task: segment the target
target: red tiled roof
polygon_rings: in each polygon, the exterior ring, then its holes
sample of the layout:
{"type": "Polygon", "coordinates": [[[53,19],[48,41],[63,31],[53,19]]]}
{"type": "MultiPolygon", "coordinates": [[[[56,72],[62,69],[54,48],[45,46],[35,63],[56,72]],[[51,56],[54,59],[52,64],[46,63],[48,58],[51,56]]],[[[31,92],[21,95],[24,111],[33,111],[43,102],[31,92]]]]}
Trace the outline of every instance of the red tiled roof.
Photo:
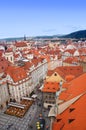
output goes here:
{"type": "Polygon", "coordinates": [[[63,72],[65,76],[70,75],[74,75],[76,77],[83,73],[83,69],[82,66],[62,66],[57,68],[59,69],[59,70],[63,72]]]}
{"type": "Polygon", "coordinates": [[[0,73],[5,72],[5,71],[8,67],[10,63],[3,57],[1,57],[0,60],[0,73]]]}
{"type": "Polygon", "coordinates": [[[0,50],[0,56],[1,58],[4,52],[4,50],[0,50]]]}
{"type": "Polygon", "coordinates": [[[27,47],[27,46],[26,42],[16,42],[15,45],[17,47],[27,47]]]}
{"type": "Polygon", "coordinates": [[[66,58],[63,62],[72,64],[77,63],[79,62],[79,58],[77,57],[70,57],[66,58]]]}
{"type": "Polygon", "coordinates": [[[48,70],[48,71],[47,75],[50,76],[54,73],[57,72],[62,78],[66,79],[67,77],[67,81],[69,76],[69,81],[71,78],[71,80],[76,77],[83,73],[83,68],[80,66],[62,66],[60,67],[55,68],[57,69],[52,70],[48,70]]]}
{"type": "Polygon", "coordinates": [[[27,71],[27,68],[29,70],[31,66],[32,68],[33,64],[30,62],[25,62],[24,67],[27,71]]]}
{"type": "Polygon", "coordinates": [[[77,50],[75,49],[68,49],[63,52],[69,52],[71,54],[75,54],[73,53],[77,50]]]}
{"type": "Polygon", "coordinates": [[[85,121],[86,117],[86,100],[85,102],[86,98],[86,94],[85,94],[79,98],[76,102],[71,105],[70,106],[70,107],[65,110],[62,114],[58,115],[57,116],[57,120],[60,119],[62,120],[56,121],[53,123],[53,127],[52,130],[56,130],[57,127],[59,129],[57,130],[61,130],[62,127],[62,129],[63,130],[86,130],[86,125],[85,121]],[[63,128],[61,122],[65,123],[64,124],[63,128]]]}
{"type": "Polygon", "coordinates": [[[44,58],[48,61],[46,62],[50,62],[50,55],[40,55],[41,58],[44,58]]]}
{"type": "Polygon", "coordinates": [[[67,82],[72,80],[76,77],[75,76],[70,74],[70,75],[65,76],[65,79],[67,82]]]}
{"type": "Polygon", "coordinates": [[[52,70],[48,70],[47,75],[48,76],[50,76],[56,71],[52,70]]]}
{"type": "Polygon", "coordinates": [[[42,90],[44,92],[55,92],[59,90],[59,84],[56,82],[45,82],[44,86],[42,90]]]}
{"type": "MultiPolygon", "coordinates": [[[[86,91],[86,73],[83,74],[82,75],[72,80],[72,81],[69,82],[69,85],[67,84],[67,88],[66,85],[65,86],[67,89],[66,89],[67,90],[61,93],[61,95],[59,96],[60,99],[62,99],[62,100],[68,100],[73,98],[76,97],[78,95],[84,92],[84,91],[86,91]],[[70,95],[67,97],[67,99],[66,98],[64,98],[64,94],[65,92],[70,95]]],[[[64,83],[65,84],[65,83],[64,83]]],[[[64,85],[63,86],[64,86],[64,85]]]]}
{"type": "Polygon", "coordinates": [[[10,66],[9,66],[6,72],[6,73],[10,75],[10,77],[14,80],[12,81],[17,82],[26,78],[27,76],[26,72],[22,67],[10,66]]]}
{"type": "Polygon", "coordinates": [[[7,48],[6,53],[13,52],[13,49],[11,48],[7,48]]]}

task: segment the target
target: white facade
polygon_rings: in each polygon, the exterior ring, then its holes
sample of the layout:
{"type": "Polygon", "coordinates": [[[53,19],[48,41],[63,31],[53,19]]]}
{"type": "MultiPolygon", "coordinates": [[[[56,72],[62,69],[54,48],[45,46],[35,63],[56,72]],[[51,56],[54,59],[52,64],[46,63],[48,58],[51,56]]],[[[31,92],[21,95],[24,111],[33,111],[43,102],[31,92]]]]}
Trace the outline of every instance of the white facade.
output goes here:
{"type": "Polygon", "coordinates": [[[47,61],[45,59],[44,61],[37,66],[38,67],[33,67],[33,70],[31,71],[30,72],[32,78],[33,86],[34,86],[33,89],[37,86],[37,83],[38,85],[40,81],[44,79],[45,79],[47,73],[48,67],[47,61]]]}
{"type": "Polygon", "coordinates": [[[4,78],[0,80],[0,109],[4,108],[9,100],[9,95],[7,85],[6,78],[4,78]]]}
{"type": "Polygon", "coordinates": [[[49,70],[53,70],[57,67],[62,66],[62,60],[53,60],[48,63],[48,68],[49,70]]]}
{"type": "MultiPolygon", "coordinates": [[[[8,85],[10,97],[10,98],[13,102],[15,100],[17,102],[21,102],[19,101],[23,98],[21,97],[29,97],[30,94],[32,89],[32,82],[31,78],[28,78],[28,77],[20,81],[16,82],[16,83],[11,80],[10,80],[8,81],[8,85]]],[[[11,77],[9,78],[11,79],[11,77]]]]}
{"type": "Polygon", "coordinates": [[[77,50],[75,51],[73,56],[80,56],[79,51],[77,50]]]}
{"type": "Polygon", "coordinates": [[[5,52],[5,57],[9,62],[14,63],[14,57],[13,52],[5,52]]]}

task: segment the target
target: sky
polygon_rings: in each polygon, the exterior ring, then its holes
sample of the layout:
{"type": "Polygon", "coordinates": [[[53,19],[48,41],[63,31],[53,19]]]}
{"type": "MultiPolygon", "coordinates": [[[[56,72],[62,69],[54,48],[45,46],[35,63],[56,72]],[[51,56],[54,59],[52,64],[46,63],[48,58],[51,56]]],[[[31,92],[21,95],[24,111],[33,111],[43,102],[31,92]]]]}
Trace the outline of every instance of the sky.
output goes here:
{"type": "Polygon", "coordinates": [[[67,34],[76,31],[81,30],[85,30],[86,28],[86,0],[0,0],[0,38],[17,37],[21,37],[25,35],[28,37],[46,35],[52,35],[63,34],[67,34]]]}

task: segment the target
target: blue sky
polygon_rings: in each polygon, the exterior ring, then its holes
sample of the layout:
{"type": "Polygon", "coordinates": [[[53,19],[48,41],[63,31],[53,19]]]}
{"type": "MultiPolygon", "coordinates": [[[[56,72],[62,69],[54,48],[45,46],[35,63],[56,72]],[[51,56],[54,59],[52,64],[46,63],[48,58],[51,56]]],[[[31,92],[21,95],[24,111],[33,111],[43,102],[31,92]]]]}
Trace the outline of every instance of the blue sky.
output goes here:
{"type": "Polygon", "coordinates": [[[0,38],[13,37],[17,37],[24,36],[24,34],[27,36],[49,35],[62,34],[66,34],[74,31],[86,29],[86,0],[0,0],[0,38]]]}

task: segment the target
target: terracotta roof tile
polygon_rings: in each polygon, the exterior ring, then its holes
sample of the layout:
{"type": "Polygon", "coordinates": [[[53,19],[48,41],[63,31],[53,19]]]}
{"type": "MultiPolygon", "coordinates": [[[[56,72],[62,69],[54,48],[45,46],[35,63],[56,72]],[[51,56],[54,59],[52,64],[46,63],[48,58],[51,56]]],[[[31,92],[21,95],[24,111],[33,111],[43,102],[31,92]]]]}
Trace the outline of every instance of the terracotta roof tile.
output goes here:
{"type": "Polygon", "coordinates": [[[17,82],[26,78],[27,76],[26,72],[22,67],[10,66],[9,66],[6,72],[6,73],[10,75],[10,77],[14,80],[12,81],[17,82]]]}
{"type": "MultiPolygon", "coordinates": [[[[83,74],[69,82],[70,83],[65,85],[66,89],[66,91],[62,92],[59,98],[61,99],[68,100],[73,98],[82,93],[85,91],[86,91],[86,84],[85,86],[86,82],[86,73],[83,74]],[[62,94],[66,92],[68,95],[69,93],[69,97],[67,97],[67,99],[66,98],[64,99],[64,96],[61,96],[65,94],[62,94]],[[67,85],[67,86],[66,87],[66,85],[67,85]]],[[[63,86],[64,86],[64,85],[63,84],[63,86]]]]}
{"type": "Polygon", "coordinates": [[[5,72],[8,67],[10,64],[4,57],[1,57],[0,60],[0,73],[5,72]]]}
{"type": "Polygon", "coordinates": [[[56,82],[45,82],[44,86],[42,90],[44,92],[55,92],[59,90],[59,84],[56,82]]]}
{"type": "Polygon", "coordinates": [[[60,121],[55,121],[53,124],[53,129],[51,130],[56,130],[57,127],[58,129],[59,130],[62,128],[62,130],[78,130],[76,129],[81,130],[85,130],[86,128],[86,121],[85,123],[86,115],[86,101],[85,103],[86,98],[86,94],[85,94],[79,98],[76,102],[71,105],[69,105],[71,106],[67,108],[62,114],[58,115],[57,116],[57,120],[58,120],[60,121]],[[65,123],[64,124],[63,129],[62,126],[61,122],[65,123]],[[60,119],[62,120],[59,120],[60,119]]]}
{"type": "Polygon", "coordinates": [[[27,47],[27,46],[26,42],[21,42],[23,41],[19,42],[16,42],[15,45],[17,47],[27,47]]]}
{"type": "Polygon", "coordinates": [[[77,57],[70,57],[66,58],[63,62],[67,63],[74,64],[79,62],[79,58],[77,57]]]}

